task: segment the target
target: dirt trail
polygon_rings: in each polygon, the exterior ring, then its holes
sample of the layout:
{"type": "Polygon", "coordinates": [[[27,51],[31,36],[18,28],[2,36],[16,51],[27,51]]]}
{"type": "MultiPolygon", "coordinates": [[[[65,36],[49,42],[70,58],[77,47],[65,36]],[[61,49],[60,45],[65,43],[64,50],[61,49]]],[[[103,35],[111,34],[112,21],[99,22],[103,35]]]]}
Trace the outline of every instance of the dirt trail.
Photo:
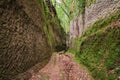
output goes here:
{"type": "Polygon", "coordinates": [[[88,71],[86,71],[75,62],[74,61],[72,57],[66,54],[64,54],[54,53],[51,58],[51,59],[47,65],[37,73],[32,75],[32,77],[28,80],[93,80],[91,76],[86,72],[88,71]]]}

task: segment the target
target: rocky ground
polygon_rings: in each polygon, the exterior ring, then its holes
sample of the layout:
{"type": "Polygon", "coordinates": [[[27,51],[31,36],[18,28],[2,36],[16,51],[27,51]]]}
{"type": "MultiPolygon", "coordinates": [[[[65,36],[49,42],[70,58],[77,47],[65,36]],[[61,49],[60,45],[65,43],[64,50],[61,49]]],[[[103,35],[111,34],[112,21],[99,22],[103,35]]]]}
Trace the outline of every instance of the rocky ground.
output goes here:
{"type": "Polygon", "coordinates": [[[84,68],[79,65],[73,60],[72,56],[71,56],[67,54],[54,53],[51,58],[51,59],[47,65],[42,69],[38,72],[37,73],[33,73],[31,78],[28,80],[93,80],[92,78],[84,68]]]}

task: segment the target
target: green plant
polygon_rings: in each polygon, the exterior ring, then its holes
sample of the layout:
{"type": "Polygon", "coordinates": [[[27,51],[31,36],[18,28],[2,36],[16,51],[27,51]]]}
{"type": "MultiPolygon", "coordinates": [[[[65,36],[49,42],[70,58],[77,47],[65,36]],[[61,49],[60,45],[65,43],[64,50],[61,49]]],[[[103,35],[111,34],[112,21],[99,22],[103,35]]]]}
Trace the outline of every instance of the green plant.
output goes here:
{"type": "Polygon", "coordinates": [[[84,36],[83,35],[79,38],[74,40],[73,42],[73,46],[71,50],[75,53],[75,57],[79,63],[85,65],[90,71],[92,75],[95,79],[96,80],[115,80],[120,72],[120,54],[119,55],[120,51],[120,25],[114,26],[111,27],[110,24],[120,19],[120,13],[116,13],[111,17],[104,19],[98,21],[93,24],[93,26],[86,30],[84,36]]]}
{"type": "Polygon", "coordinates": [[[120,19],[120,15],[119,11],[116,13],[115,13],[109,17],[107,18],[96,21],[95,23],[84,32],[84,36],[88,36],[95,33],[96,32],[103,29],[113,22],[114,22],[120,19]]]}

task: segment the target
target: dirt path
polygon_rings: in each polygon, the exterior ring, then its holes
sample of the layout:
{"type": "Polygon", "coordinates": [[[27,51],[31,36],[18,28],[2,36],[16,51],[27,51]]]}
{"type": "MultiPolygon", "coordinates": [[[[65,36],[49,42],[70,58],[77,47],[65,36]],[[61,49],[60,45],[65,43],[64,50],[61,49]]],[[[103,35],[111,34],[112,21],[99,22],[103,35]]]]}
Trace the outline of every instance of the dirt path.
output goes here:
{"type": "Polygon", "coordinates": [[[37,73],[33,75],[32,76],[29,80],[93,80],[89,74],[81,67],[76,63],[73,61],[75,60],[71,59],[73,58],[65,54],[62,54],[54,53],[51,58],[50,62],[42,69],[37,73]]]}

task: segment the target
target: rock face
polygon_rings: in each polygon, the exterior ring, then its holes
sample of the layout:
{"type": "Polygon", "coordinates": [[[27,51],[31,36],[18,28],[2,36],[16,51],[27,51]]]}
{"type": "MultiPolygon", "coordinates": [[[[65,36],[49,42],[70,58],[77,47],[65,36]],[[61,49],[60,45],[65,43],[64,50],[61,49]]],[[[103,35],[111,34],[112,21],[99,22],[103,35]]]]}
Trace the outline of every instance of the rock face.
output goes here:
{"type": "Polygon", "coordinates": [[[108,17],[119,10],[120,10],[120,0],[96,0],[96,3],[92,4],[88,7],[85,8],[85,15],[84,13],[85,19],[84,18],[85,21],[83,21],[82,16],[84,15],[79,15],[77,18],[77,19],[71,21],[70,24],[70,40],[71,40],[78,36],[82,34],[82,32],[90,26],[95,22],[98,20],[108,17]],[[82,23],[84,22],[84,24],[82,23]]]}
{"type": "MultiPolygon", "coordinates": [[[[45,10],[47,7],[44,3],[43,1],[39,0],[0,0],[0,80],[14,80],[14,79],[17,75],[22,73],[26,71],[36,64],[39,63],[40,63],[41,66],[38,67],[42,68],[47,63],[50,58],[52,50],[56,45],[63,44],[64,42],[64,35],[61,33],[64,33],[60,27],[59,25],[59,21],[57,25],[53,22],[49,23],[48,22],[49,19],[46,17],[45,10]],[[53,42],[50,41],[54,41],[54,46],[53,43],[53,42]]],[[[55,18],[55,16],[51,16],[51,20],[53,18],[55,18]]],[[[53,13],[49,13],[49,14],[53,14],[54,15],[53,13]]]]}

